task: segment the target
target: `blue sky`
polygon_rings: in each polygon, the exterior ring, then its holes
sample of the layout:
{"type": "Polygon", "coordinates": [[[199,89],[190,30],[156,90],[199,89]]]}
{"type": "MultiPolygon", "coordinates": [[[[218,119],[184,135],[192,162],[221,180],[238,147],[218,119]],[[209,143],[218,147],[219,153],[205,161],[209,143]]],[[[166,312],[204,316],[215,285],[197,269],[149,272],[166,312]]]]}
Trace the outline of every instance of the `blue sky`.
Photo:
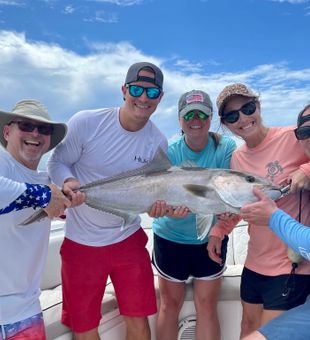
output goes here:
{"type": "MultiPolygon", "coordinates": [[[[121,86],[128,68],[132,63],[139,61],[150,61],[161,67],[165,76],[164,97],[152,119],[168,138],[173,138],[180,132],[177,117],[177,100],[182,93],[194,89],[201,89],[209,93],[214,104],[216,97],[223,87],[234,82],[244,82],[260,93],[262,102],[262,114],[266,126],[295,124],[297,114],[310,99],[310,0],[100,0],[0,0],[0,109],[10,110],[16,101],[26,98],[38,99],[47,106],[52,117],[61,121],[67,121],[72,114],[81,109],[115,106],[122,104],[121,86]]],[[[222,132],[216,113],[212,123],[212,129],[222,132]]]]}

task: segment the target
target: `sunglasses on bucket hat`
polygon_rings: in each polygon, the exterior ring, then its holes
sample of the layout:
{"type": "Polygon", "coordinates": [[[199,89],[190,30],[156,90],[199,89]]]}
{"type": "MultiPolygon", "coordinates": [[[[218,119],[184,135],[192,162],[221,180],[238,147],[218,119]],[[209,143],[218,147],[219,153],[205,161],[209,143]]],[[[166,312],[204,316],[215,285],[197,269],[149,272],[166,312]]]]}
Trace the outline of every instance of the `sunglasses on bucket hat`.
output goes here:
{"type": "Polygon", "coordinates": [[[140,97],[143,93],[145,91],[148,98],[151,99],[158,99],[161,93],[161,89],[157,87],[145,87],[138,85],[125,84],[127,89],[128,87],[130,95],[133,97],[140,97]]]}
{"type": "MultiPolygon", "coordinates": [[[[183,117],[183,118],[186,122],[190,121],[195,117],[196,113],[195,111],[190,111],[186,113],[183,117]]],[[[198,112],[197,110],[197,115],[200,119],[204,121],[208,119],[209,115],[208,115],[203,112],[199,110],[198,112]]]]}
{"type": "Polygon", "coordinates": [[[294,131],[296,138],[296,139],[300,140],[304,140],[309,138],[310,136],[310,127],[309,125],[307,126],[301,126],[295,129],[294,131]]]}
{"type": "Polygon", "coordinates": [[[21,131],[26,132],[33,132],[37,127],[38,132],[43,135],[51,135],[53,132],[53,126],[49,124],[35,124],[31,122],[25,121],[12,121],[7,125],[16,124],[21,131]]]}
{"type": "Polygon", "coordinates": [[[244,114],[248,116],[254,114],[257,108],[256,101],[254,100],[245,104],[240,108],[236,110],[233,110],[223,114],[221,117],[222,122],[224,122],[232,124],[238,121],[240,117],[240,111],[244,114]]]}

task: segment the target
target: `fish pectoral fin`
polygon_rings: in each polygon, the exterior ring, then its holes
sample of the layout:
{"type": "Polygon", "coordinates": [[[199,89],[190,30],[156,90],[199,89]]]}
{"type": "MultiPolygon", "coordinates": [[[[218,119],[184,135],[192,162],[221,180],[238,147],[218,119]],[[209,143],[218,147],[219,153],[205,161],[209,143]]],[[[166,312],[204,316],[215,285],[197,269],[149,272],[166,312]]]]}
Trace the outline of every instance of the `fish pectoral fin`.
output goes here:
{"type": "Polygon", "coordinates": [[[96,200],[89,197],[87,197],[85,203],[90,207],[108,214],[111,214],[119,217],[123,219],[123,221],[122,228],[123,228],[130,224],[136,219],[137,215],[137,214],[132,213],[123,211],[116,209],[103,207],[101,203],[96,200]]]}
{"type": "Polygon", "coordinates": [[[197,239],[201,240],[205,238],[208,234],[212,226],[213,221],[214,219],[214,215],[212,214],[205,215],[197,214],[196,217],[196,223],[197,239]]]}
{"type": "Polygon", "coordinates": [[[202,197],[206,197],[207,195],[208,189],[209,191],[208,187],[200,185],[190,184],[184,184],[183,187],[188,191],[196,196],[202,197]]]}

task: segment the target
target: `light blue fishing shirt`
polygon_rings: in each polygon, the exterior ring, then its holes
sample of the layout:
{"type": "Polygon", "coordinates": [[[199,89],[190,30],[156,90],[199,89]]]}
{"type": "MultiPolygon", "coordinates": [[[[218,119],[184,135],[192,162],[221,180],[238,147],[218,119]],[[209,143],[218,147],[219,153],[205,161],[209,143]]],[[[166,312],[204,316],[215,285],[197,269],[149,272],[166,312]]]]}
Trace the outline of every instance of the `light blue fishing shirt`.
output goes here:
{"type": "MultiPolygon", "coordinates": [[[[236,147],[236,144],[234,140],[226,136],[221,137],[219,144],[216,149],[214,140],[209,132],[208,144],[202,151],[196,152],[190,149],[186,144],[183,136],[178,140],[169,145],[168,152],[169,159],[174,166],[181,166],[185,164],[189,161],[195,163],[198,167],[211,168],[219,168],[230,169],[230,160],[233,152],[236,147]]],[[[165,239],[179,243],[194,244],[201,244],[207,242],[207,236],[202,240],[197,240],[196,225],[196,219],[195,214],[189,214],[185,219],[165,217],[154,219],[152,227],[155,234],[165,239]]],[[[216,219],[214,219],[213,224],[215,223],[216,219]]]]}
{"type": "Polygon", "coordinates": [[[280,239],[290,246],[293,250],[297,252],[309,261],[310,261],[310,227],[306,227],[302,224],[298,222],[285,212],[281,210],[276,210],[272,215],[269,222],[270,227],[277,235],[280,239]]]}

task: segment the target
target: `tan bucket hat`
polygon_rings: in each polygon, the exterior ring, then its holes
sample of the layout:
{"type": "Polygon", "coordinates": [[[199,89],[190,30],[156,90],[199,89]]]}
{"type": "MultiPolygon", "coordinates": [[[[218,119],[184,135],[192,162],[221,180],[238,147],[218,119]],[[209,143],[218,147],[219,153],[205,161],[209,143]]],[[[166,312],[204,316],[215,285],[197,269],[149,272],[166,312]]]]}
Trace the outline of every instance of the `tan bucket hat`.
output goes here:
{"type": "Polygon", "coordinates": [[[65,136],[67,132],[67,128],[66,124],[62,123],[58,123],[51,120],[48,113],[47,109],[39,102],[35,100],[28,99],[17,102],[11,112],[0,111],[0,141],[2,145],[6,148],[7,142],[4,137],[3,132],[4,126],[8,124],[17,117],[20,118],[29,119],[53,125],[54,129],[51,138],[51,142],[48,151],[54,148],[57,144],[61,142],[65,136]]]}

